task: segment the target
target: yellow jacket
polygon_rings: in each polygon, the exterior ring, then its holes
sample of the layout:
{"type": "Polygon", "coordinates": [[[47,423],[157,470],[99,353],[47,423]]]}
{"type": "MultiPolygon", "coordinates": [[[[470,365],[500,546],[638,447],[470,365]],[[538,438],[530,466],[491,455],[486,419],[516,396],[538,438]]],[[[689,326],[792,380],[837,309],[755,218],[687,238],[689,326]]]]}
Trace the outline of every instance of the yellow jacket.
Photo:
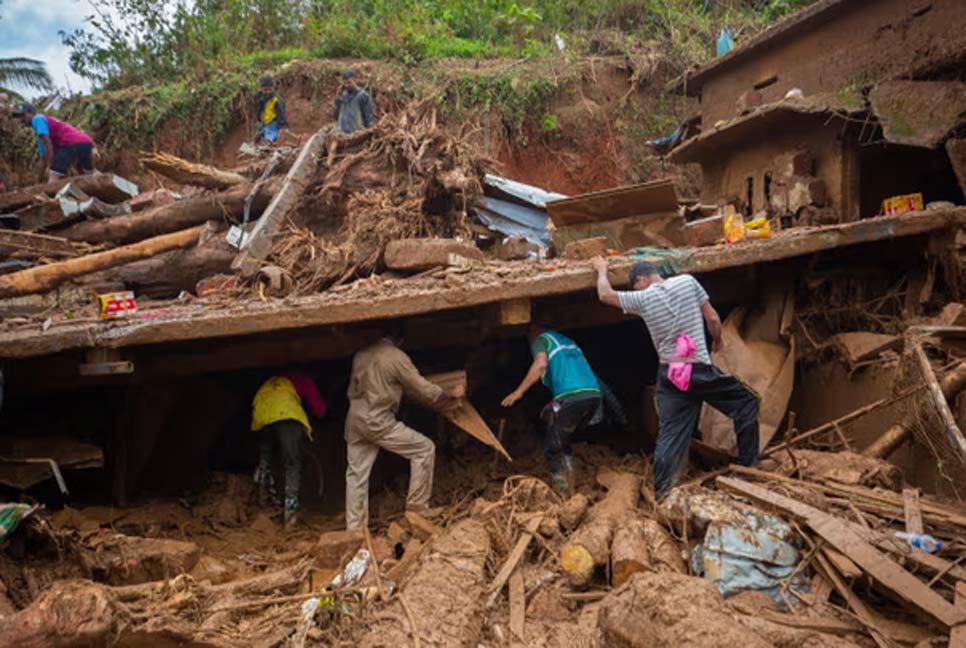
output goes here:
{"type": "Polygon", "coordinates": [[[277,376],[266,381],[258,390],[253,400],[252,407],[252,421],[251,430],[257,431],[273,423],[284,420],[296,420],[302,424],[308,437],[312,440],[312,430],[298,394],[294,385],[288,378],[277,376]]]}

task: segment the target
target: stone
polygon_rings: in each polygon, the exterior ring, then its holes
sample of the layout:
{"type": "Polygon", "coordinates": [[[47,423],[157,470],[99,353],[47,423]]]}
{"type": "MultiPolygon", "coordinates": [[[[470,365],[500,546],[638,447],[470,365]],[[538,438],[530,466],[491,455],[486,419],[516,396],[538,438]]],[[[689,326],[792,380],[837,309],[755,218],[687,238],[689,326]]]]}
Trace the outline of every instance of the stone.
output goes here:
{"type": "Polygon", "coordinates": [[[345,558],[349,557],[357,551],[365,541],[362,533],[358,531],[332,531],[322,533],[315,546],[314,553],[321,567],[337,567],[341,566],[345,558]]]}
{"type": "Polygon", "coordinates": [[[699,247],[715,245],[723,239],[723,216],[719,214],[689,222],[685,226],[685,236],[688,247],[699,247]]]}
{"type": "Polygon", "coordinates": [[[505,261],[520,260],[528,259],[530,255],[539,255],[540,250],[539,246],[521,237],[510,237],[498,242],[491,248],[491,252],[495,258],[505,261]]]}
{"type": "Polygon", "coordinates": [[[563,255],[564,258],[571,260],[588,260],[598,256],[606,256],[608,248],[608,241],[606,237],[601,236],[569,242],[566,246],[563,255]]]}
{"type": "Polygon", "coordinates": [[[471,244],[452,239],[414,238],[392,241],[387,245],[384,255],[385,264],[388,268],[396,270],[417,272],[450,265],[451,256],[481,262],[484,258],[483,252],[471,244]]]}

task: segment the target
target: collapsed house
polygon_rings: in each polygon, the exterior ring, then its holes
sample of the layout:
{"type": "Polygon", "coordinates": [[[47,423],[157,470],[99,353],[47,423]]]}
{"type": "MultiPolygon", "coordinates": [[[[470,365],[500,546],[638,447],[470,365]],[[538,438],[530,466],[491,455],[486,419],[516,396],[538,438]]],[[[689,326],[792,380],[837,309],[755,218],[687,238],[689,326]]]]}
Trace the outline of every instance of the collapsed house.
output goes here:
{"type": "Polygon", "coordinates": [[[0,230],[0,244],[12,254],[0,282],[0,344],[5,380],[2,480],[9,489],[51,496],[39,483],[50,466],[81,500],[45,520],[30,506],[0,560],[12,629],[0,645],[118,641],[120,645],[595,645],[912,645],[963,640],[962,479],[966,475],[963,232],[966,216],[958,150],[963,111],[954,116],[966,21],[958,4],[821,2],[688,76],[686,90],[701,95],[702,114],[669,157],[703,166],[702,196],[680,199],[667,181],[567,197],[485,174],[489,165],[465,141],[442,132],[429,105],[410,107],[361,135],[341,136],[323,128],[297,150],[258,153],[242,168],[227,171],[155,155],[144,164],[178,183],[178,190],[144,193],[110,174],[0,196],[3,218],[20,229],[0,230]],[[646,458],[658,433],[652,386],[659,361],[639,323],[597,303],[594,272],[583,261],[594,254],[611,254],[612,282],[622,284],[636,259],[650,259],[668,273],[695,273],[725,317],[726,351],[715,359],[761,394],[763,463],[757,470],[729,466],[735,441],[726,421],[705,412],[684,485],[655,503],[646,458]],[[465,370],[484,431],[407,409],[404,416],[440,446],[435,515],[402,512],[403,463],[381,458],[372,479],[372,535],[341,532],[344,401],[350,355],[380,336],[382,320],[405,319],[408,347],[425,373],[465,370]],[[627,408],[627,425],[598,430],[578,448],[579,494],[565,501],[544,485],[535,419],[543,401],[535,394],[509,412],[498,405],[530,361],[522,337],[529,322],[544,322],[572,334],[627,408]],[[288,536],[253,501],[248,401],[261,379],[283,368],[308,365],[323,381],[332,406],[308,455],[310,525],[288,536]],[[944,87],[928,129],[909,128],[883,101],[925,83],[944,87]],[[775,221],[771,237],[723,245],[719,204],[775,221]],[[921,191],[922,208],[879,216],[883,199],[921,191]],[[935,554],[896,537],[896,531],[929,535],[946,545],[935,554]],[[903,33],[902,56],[878,56],[887,29],[903,33]],[[131,292],[137,305],[116,299],[109,319],[92,296],[131,292]],[[460,426],[502,450],[499,454],[454,431],[460,426]],[[851,103],[835,96],[857,78],[851,103]],[[833,47],[849,34],[849,57],[833,47]]]}

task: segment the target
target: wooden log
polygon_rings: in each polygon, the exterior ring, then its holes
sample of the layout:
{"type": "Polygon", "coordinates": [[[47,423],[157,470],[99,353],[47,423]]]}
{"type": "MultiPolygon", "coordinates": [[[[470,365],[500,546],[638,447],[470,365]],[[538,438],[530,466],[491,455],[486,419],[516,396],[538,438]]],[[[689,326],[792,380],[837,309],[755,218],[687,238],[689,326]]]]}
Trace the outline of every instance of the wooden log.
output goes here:
{"type": "Polygon", "coordinates": [[[192,228],[149,239],[133,244],[106,251],[0,276],[0,297],[6,297],[41,292],[52,289],[69,280],[94,272],[152,256],[170,250],[190,246],[197,242],[202,226],[192,228]]]}
{"type": "Polygon", "coordinates": [[[578,527],[583,520],[590,506],[590,502],[587,496],[582,493],[577,493],[560,505],[558,512],[558,520],[562,528],[566,531],[572,531],[578,527]]]}
{"type": "MultiPolygon", "coordinates": [[[[966,648],[966,624],[959,624],[951,629],[949,643],[949,648],[966,648]]],[[[966,583],[961,582],[956,583],[955,600],[955,604],[958,608],[966,610],[966,583]]]]}
{"type": "MultiPolygon", "coordinates": [[[[864,455],[885,459],[906,442],[911,436],[917,420],[914,415],[910,415],[891,427],[862,451],[864,455]]],[[[966,388],[966,363],[961,363],[944,375],[939,382],[939,389],[947,401],[951,400],[966,388]]]]}
{"type": "Polygon", "coordinates": [[[319,165],[319,157],[325,146],[331,130],[327,126],[313,135],[302,149],[298,157],[286,176],[281,188],[274,197],[233,263],[233,269],[240,270],[248,276],[253,276],[270,252],[275,234],[288,217],[298,206],[319,165]]]}
{"type": "Polygon", "coordinates": [[[43,196],[52,197],[66,185],[70,183],[88,195],[110,203],[123,202],[139,194],[137,185],[119,176],[108,173],[96,173],[89,175],[72,177],[55,182],[32,186],[6,193],[0,194],[0,213],[7,213],[33,203],[37,196],[43,196]]]}
{"type": "Polygon", "coordinates": [[[688,570],[677,542],[671,536],[660,523],[653,519],[643,519],[643,526],[644,538],[647,547],[651,570],[661,572],[673,572],[687,575],[688,570]]]}
{"type": "Polygon", "coordinates": [[[181,184],[198,186],[211,189],[225,189],[248,182],[245,177],[237,173],[226,171],[207,165],[190,162],[176,156],[164,153],[157,153],[144,156],[139,160],[145,167],[181,184]]]}
{"type": "Polygon", "coordinates": [[[412,530],[413,534],[423,540],[427,540],[434,536],[440,536],[443,530],[438,526],[434,524],[418,513],[414,511],[405,511],[405,518],[412,530]]]}
{"type": "Polygon", "coordinates": [[[645,570],[651,562],[644,533],[643,519],[633,517],[622,520],[614,533],[611,549],[611,579],[614,587],[618,587],[624,583],[635,573],[645,570]]]}
{"type": "Polygon", "coordinates": [[[608,490],[604,498],[591,508],[585,521],[571,537],[561,550],[561,565],[574,586],[583,587],[589,584],[597,567],[606,564],[610,555],[611,542],[617,525],[634,514],[639,497],[640,478],[634,474],[605,470],[600,470],[596,480],[608,490]]]}
{"type": "Polygon", "coordinates": [[[184,291],[195,292],[199,282],[208,277],[228,273],[235,252],[224,239],[223,232],[210,240],[194,247],[166,252],[141,260],[129,263],[83,277],[78,281],[100,293],[122,290],[133,290],[137,295],[158,299],[172,298],[184,291]]]}
{"type": "MultiPolygon", "coordinates": [[[[70,240],[94,243],[128,243],[190,227],[212,219],[237,219],[242,217],[245,197],[252,185],[238,185],[229,191],[197,196],[173,203],[152,208],[126,216],[94,221],[85,221],[60,230],[59,234],[70,240]]],[[[252,205],[251,219],[261,214],[280,184],[278,180],[271,180],[257,193],[252,205]]]]}
{"type": "MultiPolygon", "coordinates": [[[[926,384],[934,406],[944,425],[946,438],[953,449],[959,453],[959,463],[963,464],[966,460],[966,439],[957,424],[947,401],[954,399],[955,394],[947,395],[943,387],[937,379],[920,340],[914,340],[912,344],[912,351],[926,384]]],[[[943,459],[951,459],[951,456],[943,459]]]]}

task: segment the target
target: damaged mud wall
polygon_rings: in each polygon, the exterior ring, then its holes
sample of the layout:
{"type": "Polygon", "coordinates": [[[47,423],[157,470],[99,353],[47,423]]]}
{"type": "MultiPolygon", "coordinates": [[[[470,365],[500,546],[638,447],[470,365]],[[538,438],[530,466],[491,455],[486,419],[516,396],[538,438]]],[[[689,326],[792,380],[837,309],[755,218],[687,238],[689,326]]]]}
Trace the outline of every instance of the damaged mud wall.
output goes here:
{"type": "Polygon", "coordinates": [[[709,125],[732,117],[740,94],[754,89],[761,94],[765,103],[780,100],[791,88],[800,88],[807,97],[821,91],[846,90],[870,79],[907,75],[917,78],[939,71],[958,67],[961,71],[966,44],[966,33],[960,28],[966,19],[966,7],[958,0],[934,0],[928,3],[911,3],[906,0],[883,0],[875,3],[852,2],[823,13],[821,23],[773,34],[767,46],[755,49],[744,56],[732,56],[729,63],[713,66],[699,77],[704,124],[709,125]],[[902,56],[896,56],[897,48],[901,48],[902,56]]]}

